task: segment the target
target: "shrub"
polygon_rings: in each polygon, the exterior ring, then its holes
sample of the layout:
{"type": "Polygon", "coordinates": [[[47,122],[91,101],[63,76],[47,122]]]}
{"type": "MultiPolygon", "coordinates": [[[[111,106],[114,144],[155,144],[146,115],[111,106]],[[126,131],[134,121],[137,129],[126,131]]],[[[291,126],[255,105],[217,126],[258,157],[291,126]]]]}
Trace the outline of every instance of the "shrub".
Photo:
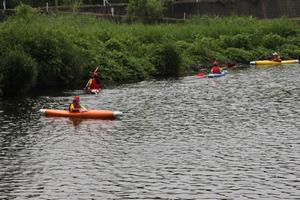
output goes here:
{"type": "Polygon", "coordinates": [[[224,51],[224,55],[228,55],[226,56],[231,60],[233,60],[237,62],[244,63],[249,63],[250,58],[252,57],[250,52],[243,49],[235,48],[228,48],[224,51]]]}
{"type": "Polygon", "coordinates": [[[277,34],[271,33],[266,35],[265,35],[262,40],[262,45],[267,48],[276,50],[277,48],[278,47],[285,43],[285,39],[279,35],[277,34]]]}
{"type": "Polygon", "coordinates": [[[250,56],[251,54],[250,60],[259,60],[270,59],[273,52],[272,51],[272,50],[266,48],[261,46],[258,47],[250,51],[250,56]]]}
{"type": "Polygon", "coordinates": [[[285,44],[280,47],[280,51],[279,51],[282,57],[286,59],[298,59],[298,58],[300,55],[300,47],[295,45],[289,44],[285,44]]]}
{"type": "Polygon", "coordinates": [[[295,28],[295,27],[299,25],[295,22],[292,22],[292,21],[288,19],[283,17],[284,18],[269,20],[263,21],[265,22],[261,29],[263,33],[273,33],[281,36],[282,37],[295,36],[300,31],[295,28]]]}
{"type": "Polygon", "coordinates": [[[174,44],[176,48],[176,51],[180,53],[180,56],[182,60],[182,66],[187,68],[192,65],[193,65],[199,61],[199,57],[198,56],[194,56],[194,57],[187,52],[188,49],[191,48],[192,45],[193,44],[188,42],[180,40],[181,41],[176,41],[174,44]]]}
{"type": "Polygon", "coordinates": [[[67,36],[60,32],[44,31],[38,35],[33,36],[34,40],[30,40],[26,42],[25,47],[28,50],[38,63],[38,87],[53,87],[57,86],[64,87],[69,87],[76,84],[82,77],[82,68],[84,61],[81,51],[69,40],[67,36]]]}
{"type": "Polygon", "coordinates": [[[154,75],[160,77],[175,77],[179,76],[182,62],[180,55],[176,50],[176,47],[172,44],[169,43],[165,44],[157,45],[153,51],[152,50],[151,60],[154,65],[156,69],[154,75]]]}
{"type": "Polygon", "coordinates": [[[119,40],[113,39],[109,39],[109,40],[105,42],[105,48],[110,51],[115,50],[122,50],[122,46],[121,42],[117,41],[119,40]]]}
{"type": "Polygon", "coordinates": [[[15,12],[16,17],[25,18],[29,19],[34,16],[38,15],[39,11],[36,9],[24,4],[20,4],[20,5],[16,7],[15,12]]]}
{"type": "Polygon", "coordinates": [[[238,34],[233,36],[227,35],[220,36],[219,41],[220,39],[220,45],[224,48],[232,47],[235,48],[251,49],[252,48],[252,44],[253,38],[249,36],[251,35],[245,34],[238,34]]]}
{"type": "Polygon", "coordinates": [[[211,60],[215,59],[216,52],[220,50],[220,49],[216,42],[217,41],[212,38],[207,37],[203,37],[194,41],[189,49],[187,49],[187,50],[189,54],[197,57],[196,60],[196,61],[207,62],[211,62],[211,60]]]}
{"type": "Polygon", "coordinates": [[[34,86],[37,75],[37,64],[32,57],[23,50],[22,47],[18,46],[13,48],[7,49],[7,52],[5,52],[1,55],[0,64],[0,73],[2,78],[0,84],[1,89],[4,95],[14,95],[23,94],[27,92],[30,88],[34,86]]]}
{"type": "Polygon", "coordinates": [[[127,17],[129,21],[140,21],[144,23],[152,23],[157,22],[162,19],[164,7],[162,1],[158,0],[130,0],[127,9],[127,17]]]}

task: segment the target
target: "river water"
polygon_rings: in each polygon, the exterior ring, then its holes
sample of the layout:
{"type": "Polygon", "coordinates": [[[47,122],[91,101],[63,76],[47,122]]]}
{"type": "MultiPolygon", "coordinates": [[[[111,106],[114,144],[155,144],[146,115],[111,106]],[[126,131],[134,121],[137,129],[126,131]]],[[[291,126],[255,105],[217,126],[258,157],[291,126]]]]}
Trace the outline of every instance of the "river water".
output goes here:
{"type": "Polygon", "coordinates": [[[149,81],[119,86],[115,88],[105,89],[100,95],[94,96],[81,94],[81,102],[89,108],[116,110],[125,113],[121,119],[112,121],[98,120],[73,120],[66,118],[46,118],[37,111],[41,108],[52,108],[63,109],[67,107],[73,96],[83,91],[69,91],[62,94],[27,98],[20,100],[8,100],[0,102],[0,199],[39,199],[59,200],[66,199],[220,199],[300,199],[300,67],[295,65],[261,68],[250,67],[242,70],[231,70],[225,77],[210,79],[190,76],[175,80],[149,81]]]}

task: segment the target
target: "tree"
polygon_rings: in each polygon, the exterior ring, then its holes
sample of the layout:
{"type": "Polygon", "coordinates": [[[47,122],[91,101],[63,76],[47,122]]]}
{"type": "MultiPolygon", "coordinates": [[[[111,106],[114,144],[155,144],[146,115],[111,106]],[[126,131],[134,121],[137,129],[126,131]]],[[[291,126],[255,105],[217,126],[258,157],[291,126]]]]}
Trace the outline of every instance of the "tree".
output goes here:
{"type": "Polygon", "coordinates": [[[82,3],[82,0],[63,0],[63,3],[66,5],[71,5],[72,7],[72,12],[75,13],[79,8],[82,3]]]}
{"type": "Polygon", "coordinates": [[[164,6],[161,0],[130,0],[128,5],[127,8],[127,17],[129,21],[140,21],[144,23],[153,23],[157,22],[162,19],[163,16],[164,6]]]}

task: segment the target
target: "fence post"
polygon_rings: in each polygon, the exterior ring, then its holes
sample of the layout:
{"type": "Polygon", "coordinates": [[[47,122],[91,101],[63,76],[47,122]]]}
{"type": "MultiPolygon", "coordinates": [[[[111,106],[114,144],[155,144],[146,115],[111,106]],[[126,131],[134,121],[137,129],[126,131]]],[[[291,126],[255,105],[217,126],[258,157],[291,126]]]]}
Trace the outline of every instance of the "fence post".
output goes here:
{"type": "Polygon", "coordinates": [[[115,8],[111,7],[111,12],[113,18],[114,16],[114,9],[115,8]]]}
{"type": "Polygon", "coordinates": [[[6,10],[6,0],[4,0],[3,3],[3,9],[6,10]]]}
{"type": "Polygon", "coordinates": [[[185,22],[186,18],[186,13],[184,12],[183,19],[185,22]]]}
{"type": "Polygon", "coordinates": [[[106,6],[106,4],[110,5],[111,4],[107,1],[109,0],[103,0],[103,6],[106,6]]]}
{"type": "Polygon", "coordinates": [[[47,1],[46,4],[46,12],[49,13],[49,5],[47,1]]]}
{"type": "Polygon", "coordinates": [[[55,11],[57,14],[58,10],[58,0],[55,0],[55,11]]]}

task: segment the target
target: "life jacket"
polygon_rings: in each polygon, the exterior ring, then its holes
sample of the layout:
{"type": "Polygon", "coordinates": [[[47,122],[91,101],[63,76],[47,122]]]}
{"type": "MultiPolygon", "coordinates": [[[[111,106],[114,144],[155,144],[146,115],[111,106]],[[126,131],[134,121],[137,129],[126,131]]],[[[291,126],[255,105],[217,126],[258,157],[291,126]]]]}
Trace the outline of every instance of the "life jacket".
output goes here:
{"type": "Polygon", "coordinates": [[[98,84],[96,78],[92,78],[89,88],[91,90],[96,89],[100,89],[100,84],[98,84]]]}
{"type": "Polygon", "coordinates": [[[213,66],[211,69],[211,73],[216,74],[220,74],[221,72],[221,68],[218,66],[213,66]]]}
{"type": "Polygon", "coordinates": [[[273,56],[272,60],[277,62],[281,62],[281,60],[280,56],[276,55],[278,56],[273,56]]]}
{"type": "Polygon", "coordinates": [[[80,104],[76,103],[75,104],[74,102],[70,104],[69,107],[69,112],[80,112],[80,108],[81,108],[80,104]]]}

